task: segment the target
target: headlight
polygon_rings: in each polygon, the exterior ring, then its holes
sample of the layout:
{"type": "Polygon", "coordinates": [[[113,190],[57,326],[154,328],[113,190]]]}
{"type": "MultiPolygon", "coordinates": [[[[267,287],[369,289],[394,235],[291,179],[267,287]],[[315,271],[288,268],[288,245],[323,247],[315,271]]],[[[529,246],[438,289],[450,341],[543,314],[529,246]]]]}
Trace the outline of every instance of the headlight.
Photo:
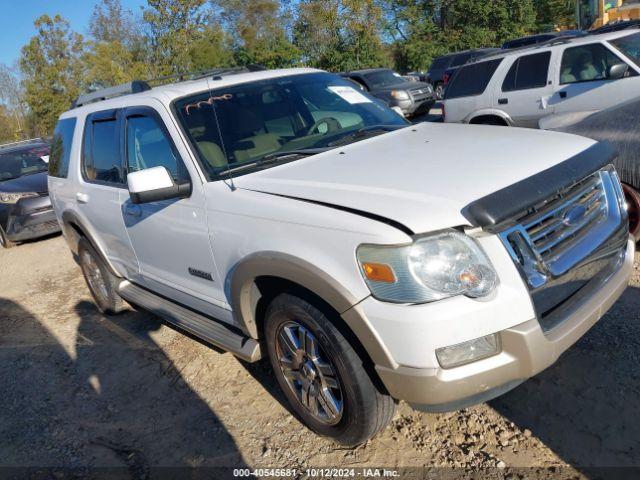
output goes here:
{"type": "Polygon", "coordinates": [[[409,93],[403,90],[392,90],[391,93],[391,97],[397,100],[409,100],[409,93]]]}
{"type": "Polygon", "coordinates": [[[466,235],[454,230],[449,230],[418,238],[411,245],[391,246],[363,245],[358,248],[357,257],[364,279],[373,295],[380,300],[401,303],[424,303],[458,295],[464,295],[475,298],[489,295],[497,286],[499,282],[498,277],[490,261],[474,240],[466,235]]]}
{"type": "Polygon", "coordinates": [[[0,203],[13,204],[17,203],[20,199],[25,198],[38,196],[38,194],[30,192],[20,193],[16,193],[0,192],[0,203]]]}

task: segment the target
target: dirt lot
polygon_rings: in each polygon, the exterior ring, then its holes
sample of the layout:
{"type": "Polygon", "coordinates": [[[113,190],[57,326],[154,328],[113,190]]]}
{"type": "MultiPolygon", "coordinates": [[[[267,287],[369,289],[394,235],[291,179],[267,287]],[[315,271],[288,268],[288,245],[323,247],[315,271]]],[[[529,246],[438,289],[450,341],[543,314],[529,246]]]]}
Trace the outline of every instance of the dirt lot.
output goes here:
{"type": "Polygon", "coordinates": [[[61,236],[0,251],[0,465],[18,467],[66,467],[79,474],[101,467],[121,467],[128,478],[154,478],[157,467],[247,466],[252,467],[434,467],[433,472],[459,477],[467,475],[461,467],[488,469],[483,478],[598,477],[589,467],[640,466],[640,422],[637,415],[640,402],[640,269],[637,265],[633,284],[606,317],[552,367],[498,400],[456,413],[432,415],[415,412],[402,403],[391,426],[364,446],[347,450],[311,433],[289,414],[266,362],[250,366],[165,326],[149,314],[132,310],[114,318],[101,316],[94,307],[81,275],[61,236]]]}

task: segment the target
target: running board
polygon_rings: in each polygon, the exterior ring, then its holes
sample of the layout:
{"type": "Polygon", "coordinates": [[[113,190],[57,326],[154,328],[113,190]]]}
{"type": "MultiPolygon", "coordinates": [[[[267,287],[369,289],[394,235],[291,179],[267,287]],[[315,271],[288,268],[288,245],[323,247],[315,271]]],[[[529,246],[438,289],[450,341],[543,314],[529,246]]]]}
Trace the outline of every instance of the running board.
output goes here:
{"type": "Polygon", "coordinates": [[[128,302],[143,308],[203,340],[221,349],[226,350],[244,360],[250,362],[258,361],[262,356],[260,345],[256,340],[235,332],[217,321],[174,303],[147,290],[137,286],[125,280],[120,283],[118,290],[119,295],[128,302]]]}

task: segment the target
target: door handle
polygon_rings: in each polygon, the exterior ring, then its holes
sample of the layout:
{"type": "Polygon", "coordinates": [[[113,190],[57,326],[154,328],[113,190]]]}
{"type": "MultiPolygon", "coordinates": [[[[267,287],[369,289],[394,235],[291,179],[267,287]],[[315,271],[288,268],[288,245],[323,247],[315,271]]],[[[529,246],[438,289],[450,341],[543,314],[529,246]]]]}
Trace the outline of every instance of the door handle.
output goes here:
{"type": "Polygon", "coordinates": [[[560,98],[565,99],[567,98],[567,92],[565,91],[560,91],[559,94],[560,98]]]}
{"type": "Polygon", "coordinates": [[[506,98],[502,98],[498,100],[498,104],[503,105],[510,103],[508,102],[510,101],[506,98]]]}
{"type": "Polygon", "coordinates": [[[76,199],[77,203],[84,204],[88,203],[89,201],[89,195],[85,193],[78,192],[76,195],[76,199]]]}
{"type": "Polygon", "coordinates": [[[125,214],[129,216],[136,217],[136,218],[141,217],[142,213],[142,210],[140,206],[135,204],[127,204],[125,207],[125,214]]]}

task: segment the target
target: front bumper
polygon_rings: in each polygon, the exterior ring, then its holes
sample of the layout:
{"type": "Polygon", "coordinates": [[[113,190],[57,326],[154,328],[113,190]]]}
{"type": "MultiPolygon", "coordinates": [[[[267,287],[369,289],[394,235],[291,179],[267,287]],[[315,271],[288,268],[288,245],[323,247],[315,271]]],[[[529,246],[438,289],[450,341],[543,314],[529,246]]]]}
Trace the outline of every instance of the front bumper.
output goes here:
{"type": "Polygon", "coordinates": [[[394,369],[386,367],[376,366],[376,370],[391,396],[409,402],[416,409],[436,412],[456,410],[492,399],[504,393],[553,364],[559,356],[585,334],[606,312],[616,301],[626,289],[633,269],[635,249],[635,242],[629,239],[626,253],[618,269],[590,296],[586,298],[571,311],[561,323],[551,330],[544,332],[536,318],[500,332],[502,347],[501,353],[492,357],[452,369],[422,369],[400,366],[394,369]]]}
{"type": "Polygon", "coordinates": [[[432,94],[431,96],[424,98],[419,99],[397,100],[393,100],[389,103],[391,107],[399,107],[402,111],[405,116],[413,116],[422,114],[428,112],[431,107],[435,102],[435,98],[432,94]]]}
{"type": "Polygon", "coordinates": [[[6,220],[3,228],[8,239],[14,242],[18,242],[37,238],[59,232],[60,227],[52,207],[48,196],[45,195],[38,197],[23,199],[14,205],[4,206],[9,209],[6,213],[6,220]]]}

